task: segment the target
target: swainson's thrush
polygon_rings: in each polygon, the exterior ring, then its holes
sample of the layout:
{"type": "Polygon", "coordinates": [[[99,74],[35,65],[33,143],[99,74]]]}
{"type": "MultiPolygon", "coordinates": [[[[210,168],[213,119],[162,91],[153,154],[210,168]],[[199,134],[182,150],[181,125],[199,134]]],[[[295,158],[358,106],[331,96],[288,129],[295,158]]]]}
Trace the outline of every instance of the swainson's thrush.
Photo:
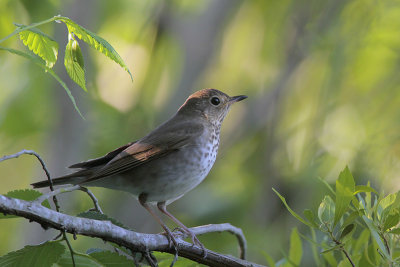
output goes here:
{"type": "MultiPolygon", "coordinates": [[[[193,233],[177,219],[166,210],[166,205],[178,199],[195,187],[207,176],[215,161],[218,149],[221,124],[232,104],[248,97],[242,95],[231,97],[222,92],[215,89],[203,89],[192,94],[179,109],[174,116],[141,139],[116,149],[102,157],[75,164],[69,167],[82,169],[68,175],[53,179],[55,185],[69,184],[100,187],[126,191],[137,197],[141,205],[149,211],[165,230],[168,237],[176,246],[176,242],[170,230],[156,213],[150,208],[149,204],[157,204],[158,209],[169,217],[191,236],[193,243],[199,245],[205,252],[204,247],[193,233]]],[[[34,188],[46,187],[50,183],[46,180],[32,184],[34,188]]]]}

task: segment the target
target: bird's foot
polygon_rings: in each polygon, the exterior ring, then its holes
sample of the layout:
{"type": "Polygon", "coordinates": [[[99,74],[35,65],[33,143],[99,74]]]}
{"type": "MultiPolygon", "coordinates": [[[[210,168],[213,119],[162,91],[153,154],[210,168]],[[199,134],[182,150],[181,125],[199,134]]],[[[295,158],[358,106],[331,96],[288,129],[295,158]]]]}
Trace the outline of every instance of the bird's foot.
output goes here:
{"type": "MultiPolygon", "coordinates": [[[[201,248],[203,252],[203,257],[204,259],[207,255],[207,251],[204,245],[202,244],[194,233],[188,229],[186,229],[178,227],[173,230],[174,232],[177,231],[182,232],[180,233],[188,235],[191,239],[194,246],[197,246],[201,248]]],[[[177,233],[177,235],[182,235],[178,233],[177,233]]]]}

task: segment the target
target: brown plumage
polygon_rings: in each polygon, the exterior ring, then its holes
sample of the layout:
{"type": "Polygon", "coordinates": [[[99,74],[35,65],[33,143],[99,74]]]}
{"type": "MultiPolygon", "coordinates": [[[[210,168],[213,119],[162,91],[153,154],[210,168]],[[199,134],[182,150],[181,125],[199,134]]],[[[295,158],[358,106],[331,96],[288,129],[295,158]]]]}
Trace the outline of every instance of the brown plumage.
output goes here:
{"type": "MultiPolygon", "coordinates": [[[[207,175],[215,161],[219,143],[219,136],[221,124],[233,103],[243,100],[246,96],[230,97],[222,92],[215,89],[203,89],[192,94],[179,109],[174,116],[141,139],[116,149],[102,157],[73,165],[69,168],[79,168],[80,170],[65,176],[53,179],[54,185],[71,184],[78,184],[84,186],[95,186],[131,192],[139,201],[157,220],[163,227],[172,241],[176,243],[171,232],[156,214],[149,207],[148,203],[156,203],[161,212],[167,215],[189,233],[192,238],[193,242],[204,248],[192,232],[181,223],[166,210],[166,205],[179,198],[199,184],[207,175]]],[[[48,181],[42,181],[32,184],[34,188],[49,186],[48,181]]]]}

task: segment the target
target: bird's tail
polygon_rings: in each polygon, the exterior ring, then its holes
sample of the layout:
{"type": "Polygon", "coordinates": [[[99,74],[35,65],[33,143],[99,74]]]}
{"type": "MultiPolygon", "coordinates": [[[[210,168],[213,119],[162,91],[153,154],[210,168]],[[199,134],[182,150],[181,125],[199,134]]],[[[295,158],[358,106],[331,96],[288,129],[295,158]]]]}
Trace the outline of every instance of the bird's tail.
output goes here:
{"type": "MultiPolygon", "coordinates": [[[[92,173],[92,171],[88,170],[82,170],[68,175],[52,179],[53,185],[61,185],[70,184],[74,185],[79,184],[85,181],[92,173]]],[[[37,183],[32,183],[33,188],[41,188],[49,186],[50,184],[48,180],[43,180],[45,181],[35,182],[37,183]]]]}

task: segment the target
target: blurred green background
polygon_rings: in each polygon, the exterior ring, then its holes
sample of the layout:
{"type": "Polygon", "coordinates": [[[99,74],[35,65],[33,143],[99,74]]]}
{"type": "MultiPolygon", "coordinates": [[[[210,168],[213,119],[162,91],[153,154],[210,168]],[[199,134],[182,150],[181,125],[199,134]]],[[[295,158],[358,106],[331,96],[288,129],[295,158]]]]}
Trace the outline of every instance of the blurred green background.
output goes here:
{"type": "MultiPolygon", "coordinates": [[[[271,1],[207,0],[200,1],[178,0],[166,1],[116,0],[112,1],[0,0],[0,39],[14,30],[13,22],[27,24],[44,20],[58,14],[68,17],[110,42],[128,65],[134,77],[133,84],[126,72],[116,64],[81,42],[85,63],[88,93],[84,92],[68,78],[63,63],[63,50],[67,42],[66,25],[55,23],[43,26],[41,30],[54,37],[60,44],[59,58],[54,70],[68,83],[86,120],[82,120],[73,107],[64,90],[47,74],[31,62],[0,50],[0,156],[31,148],[42,156],[53,176],[65,175],[70,164],[99,156],[121,145],[141,137],[173,114],[190,93],[202,88],[217,88],[231,95],[246,94],[250,98],[233,107],[223,125],[219,155],[212,171],[202,184],[169,207],[170,211],[189,227],[203,224],[228,222],[243,229],[248,240],[249,260],[265,264],[263,252],[267,252],[276,259],[282,258],[282,251],[288,251],[289,229],[298,225],[270,188],[275,187],[298,213],[307,208],[316,209],[326,190],[317,177],[333,182],[346,165],[350,166],[358,185],[371,181],[372,185],[386,192],[399,191],[400,121],[400,1],[344,0],[314,1],[296,0],[271,1]]],[[[160,227],[142,207],[128,194],[102,189],[93,189],[104,211],[136,231],[154,233],[161,231],[160,227]]],[[[45,231],[36,224],[23,219],[0,220],[0,256],[29,244],[36,244],[56,235],[56,231],[45,231]]],[[[29,187],[30,183],[44,179],[42,169],[33,157],[24,157],[0,163],[0,193],[29,187]]],[[[224,253],[237,255],[237,244],[234,236],[225,233],[200,236],[206,247],[224,253]]],[[[90,199],[80,191],[61,196],[63,211],[73,215],[92,207],[90,199]]],[[[91,247],[108,247],[102,241],[79,236],[73,243],[74,248],[84,251],[91,247]]],[[[1,44],[11,48],[26,49],[16,36],[1,44]]],[[[302,263],[310,263],[311,253],[307,250],[302,263]]],[[[300,227],[300,231],[307,234],[308,230],[300,227]]]]}

